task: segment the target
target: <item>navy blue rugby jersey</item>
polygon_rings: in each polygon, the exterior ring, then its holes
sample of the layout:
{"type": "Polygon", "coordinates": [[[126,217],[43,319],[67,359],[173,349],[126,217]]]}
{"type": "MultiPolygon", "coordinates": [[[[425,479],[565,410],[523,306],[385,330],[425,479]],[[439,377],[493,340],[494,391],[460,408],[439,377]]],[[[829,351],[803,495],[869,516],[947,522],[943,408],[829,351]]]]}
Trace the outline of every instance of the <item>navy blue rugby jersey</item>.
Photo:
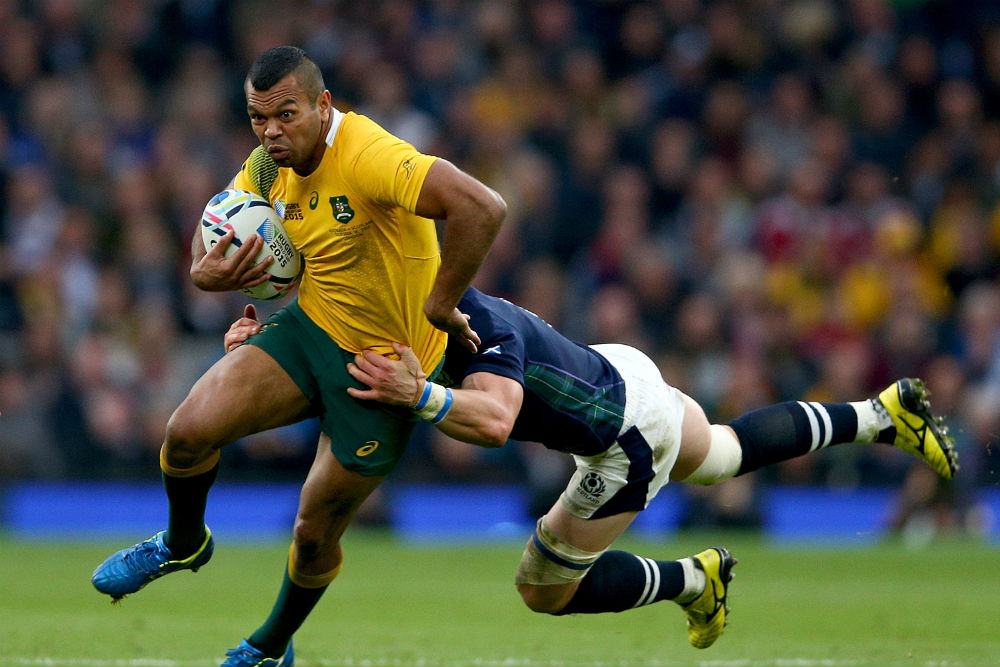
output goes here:
{"type": "Polygon", "coordinates": [[[507,301],[470,288],[458,304],[459,309],[470,316],[470,326],[481,338],[480,350],[473,355],[457,343],[448,342],[441,382],[457,387],[467,375],[477,372],[487,372],[513,379],[524,386],[524,401],[510,437],[516,440],[539,442],[551,449],[582,455],[594,455],[605,451],[616,439],[622,426],[626,394],[624,380],[610,362],[587,346],[570,340],[536,315],[507,301]]]}

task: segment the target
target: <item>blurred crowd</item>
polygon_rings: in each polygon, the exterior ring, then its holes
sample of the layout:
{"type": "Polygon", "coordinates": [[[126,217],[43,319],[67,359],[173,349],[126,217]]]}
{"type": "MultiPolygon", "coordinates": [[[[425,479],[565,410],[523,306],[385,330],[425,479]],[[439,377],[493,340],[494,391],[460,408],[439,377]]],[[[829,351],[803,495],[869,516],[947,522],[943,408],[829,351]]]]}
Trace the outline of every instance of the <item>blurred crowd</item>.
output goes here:
{"type": "MultiPolygon", "coordinates": [[[[241,86],[248,65],[265,47],[298,44],[321,66],[337,107],[365,114],[424,151],[450,159],[499,191],[509,203],[509,218],[475,284],[533,310],[578,341],[632,343],[654,357],[669,382],[698,399],[715,422],[781,400],[843,401],[872,395],[899,376],[924,376],[959,445],[962,471],[954,484],[941,485],[899,450],[845,445],[691,495],[699,520],[752,525],[755,488],[761,481],[834,485],[885,484],[902,489],[896,521],[901,526],[918,513],[943,526],[970,526],[982,520],[976,492],[997,483],[1000,379],[1000,7],[995,2],[899,0],[536,0],[237,1],[233,0],[0,0],[0,376],[0,481],[27,478],[154,478],[165,421],[196,378],[222,354],[222,334],[247,300],[239,294],[201,294],[188,280],[191,236],[205,202],[226,184],[253,147],[241,86]]],[[[569,460],[527,443],[485,452],[421,428],[394,479],[527,481],[542,505],[564,484],[569,460]]],[[[315,448],[316,425],[309,422],[244,440],[228,450],[227,475],[301,478],[315,448]]],[[[263,316],[278,306],[257,304],[263,316]]]]}

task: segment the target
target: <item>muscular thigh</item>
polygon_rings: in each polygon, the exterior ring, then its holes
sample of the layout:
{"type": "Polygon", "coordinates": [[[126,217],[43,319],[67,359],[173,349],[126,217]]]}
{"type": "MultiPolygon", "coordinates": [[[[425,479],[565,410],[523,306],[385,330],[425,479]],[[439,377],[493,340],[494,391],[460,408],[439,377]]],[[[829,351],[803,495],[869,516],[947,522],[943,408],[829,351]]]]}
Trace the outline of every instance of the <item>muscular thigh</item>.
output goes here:
{"type": "Polygon", "coordinates": [[[310,404],[300,388],[274,359],[259,347],[244,345],[223,356],[197,381],[184,401],[171,419],[172,431],[183,433],[188,440],[196,436],[200,441],[223,445],[250,434],[295,422],[308,415],[310,404]]]}
{"type": "Polygon", "coordinates": [[[701,465],[707,454],[711,444],[711,436],[710,423],[700,405],[689,396],[684,395],[684,402],[685,406],[680,448],[677,459],[671,473],[671,480],[684,480],[701,465]]]}

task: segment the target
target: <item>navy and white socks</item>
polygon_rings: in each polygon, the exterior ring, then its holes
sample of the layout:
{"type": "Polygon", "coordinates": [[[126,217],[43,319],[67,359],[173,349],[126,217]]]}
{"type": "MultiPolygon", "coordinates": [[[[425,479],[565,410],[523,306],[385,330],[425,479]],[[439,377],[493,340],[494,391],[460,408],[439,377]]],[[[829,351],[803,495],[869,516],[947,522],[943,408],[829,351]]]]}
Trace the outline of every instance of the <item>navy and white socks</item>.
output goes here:
{"type": "Polygon", "coordinates": [[[705,574],[690,557],[677,561],[659,561],[622,551],[606,551],[594,564],[582,580],[574,596],[558,614],[619,612],[665,600],[673,600],[684,603],[694,599],[705,589],[705,574]]]}

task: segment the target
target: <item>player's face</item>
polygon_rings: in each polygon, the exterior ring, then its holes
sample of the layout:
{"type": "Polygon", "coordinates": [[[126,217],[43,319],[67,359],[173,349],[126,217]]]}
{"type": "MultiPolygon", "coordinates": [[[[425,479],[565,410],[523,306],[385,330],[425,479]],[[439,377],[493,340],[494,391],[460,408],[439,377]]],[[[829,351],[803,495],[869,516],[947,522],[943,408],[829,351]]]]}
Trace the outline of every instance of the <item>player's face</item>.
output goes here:
{"type": "Polygon", "coordinates": [[[298,83],[294,72],[267,90],[261,91],[246,83],[247,107],[253,130],[263,146],[280,167],[292,167],[299,175],[306,175],[314,171],[322,157],[331,112],[330,93],[324,90],[317,100],[310,99],[308,94],[298,83]]]}

